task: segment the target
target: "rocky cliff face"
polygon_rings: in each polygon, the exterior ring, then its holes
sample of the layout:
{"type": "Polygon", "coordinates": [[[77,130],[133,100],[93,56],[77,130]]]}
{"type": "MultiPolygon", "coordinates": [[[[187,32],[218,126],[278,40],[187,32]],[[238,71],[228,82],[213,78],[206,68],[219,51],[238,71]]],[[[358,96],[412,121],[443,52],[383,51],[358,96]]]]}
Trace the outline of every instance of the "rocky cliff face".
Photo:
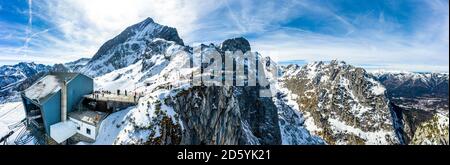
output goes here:
{"type": "Polygon", "coordinates": [[[298,96],[296,100],[299,106],[300,111],[305,112],[307,129],[312,133],[321,137],[329,144],[398,144],[403,142],[403,139],[397,137],[396,132],[402,125],[392,113],[389,101],[385,95],[385,88],[363,69],[354,67],[343,62],[333,61],[329,63],[319,62],[312,63],[302,67],[291,65],[286,68],[283,79],[284,86],[298,96]]]}
{"type": "Polygon", "coordinates": [[[244,53],[248,51],[251,51],[251,48],[249,43],[245,38],[241,37],[238,38],[228,39],[223,42],[220,46],[220,50],[225,51],[229,51],[234,52],[238,50],[242,51],[244,53]]]}
{"type": "Polygon", "coordinates": [[[449,145],[449,117],[441,114],[435,114],[431,119],[421,123],[420,124],[414,133],[413,139],[411,140],[410,144],[415,145],[449,145]]]}

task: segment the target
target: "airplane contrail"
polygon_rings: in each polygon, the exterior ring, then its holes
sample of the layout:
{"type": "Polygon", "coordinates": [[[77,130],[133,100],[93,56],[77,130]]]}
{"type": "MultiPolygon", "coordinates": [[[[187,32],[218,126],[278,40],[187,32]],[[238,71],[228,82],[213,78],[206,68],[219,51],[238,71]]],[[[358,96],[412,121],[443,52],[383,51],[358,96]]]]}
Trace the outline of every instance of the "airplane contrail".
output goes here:
{"type": "Polygon", "coordinates": [[[26,38],[24,44],[24,55],[26,56],[28,53],[29,42],[31,41],[32,33],[32,19],[33,21],[32,14],[32,0],[28,0],[28,25],[26,31],[26,38]]]}

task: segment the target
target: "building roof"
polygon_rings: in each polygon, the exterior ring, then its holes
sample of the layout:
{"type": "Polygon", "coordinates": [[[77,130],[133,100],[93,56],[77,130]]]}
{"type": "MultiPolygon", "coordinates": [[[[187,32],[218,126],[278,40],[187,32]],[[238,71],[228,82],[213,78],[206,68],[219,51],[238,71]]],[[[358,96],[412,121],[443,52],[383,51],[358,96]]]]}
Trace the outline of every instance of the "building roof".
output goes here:
{"type": "Polygon", "coordinates": [[[107,113],[103,112],[87,110],[83,111],[77,111],[71,112],[67,115],[70,117],[77,120],[82,121],[91,125],[95,125],[95,126],[101,122],[107,115],[107,113]]]}
{"type": "Polygon", "coordinates": [[[66,122],[61,122],[54,124],[50,126],[50,136],[58,143],[60,143],[66,140],[72,136],[77,132],[77,127],[75,123],[71,121],[64,121],[66,122]]]}
{"type": "Polygon", "coordinates": [[[55,72],[45,76],[39,80],[23,92],[25,96],[26,97],[33,101],[38,102],[36,103],[41,104],[48,100],[53,94],[58,92],[60,89],[60,84],[64,81],[68,82],[68,83],[76,77],[80,73],[69,73],[55,72]]]}

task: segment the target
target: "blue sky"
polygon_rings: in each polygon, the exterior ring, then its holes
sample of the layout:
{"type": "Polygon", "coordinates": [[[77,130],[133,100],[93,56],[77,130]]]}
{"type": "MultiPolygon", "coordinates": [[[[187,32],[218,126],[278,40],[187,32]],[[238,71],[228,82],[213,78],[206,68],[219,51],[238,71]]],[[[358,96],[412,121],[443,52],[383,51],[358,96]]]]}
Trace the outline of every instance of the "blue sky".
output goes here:
{"type": "Polygon", "coordinates": [[[334,59],[343,60],[348,63],[372,69],[385,69],[415,71],[449,71],[449,15],[448,0],[287,0],[262,1],[258,0],[220,0],[216,1],[192,0],[128,0],[50,0],[46,1],[18,0],[0,0],[0,64],[12,64],[21,61],[31,61],[48,64],[72,61],[82,57],[91,57],[105,41],[115,36],[128,26],[149,17],[162,24],[175,27],[187,44],[194,45],[200,43],[219,43],[228,38],[243,36],[250,40],[253,49],[280,62],[297,61],[307,62],[320,60],[327,61],[334,59]]]}

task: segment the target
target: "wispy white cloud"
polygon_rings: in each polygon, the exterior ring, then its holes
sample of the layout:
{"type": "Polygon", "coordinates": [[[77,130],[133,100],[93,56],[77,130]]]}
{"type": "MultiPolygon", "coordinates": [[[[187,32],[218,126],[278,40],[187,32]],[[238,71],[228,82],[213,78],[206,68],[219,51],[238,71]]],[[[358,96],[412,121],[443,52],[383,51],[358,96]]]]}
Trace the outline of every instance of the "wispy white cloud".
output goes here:
{"type": "MultiPolygon", "coordinates": [[[[124,1],[82,0],[71,0],[61,1],[39,1],[31,2],[35,11],[29,10],[30,21],[35,16],[49,24],[51,28],[43,29],[32,28],[32,20],[26,28],[26,33],[23,47],[16,49],[20,52],[24,53],[29,47],[33,47],[33,51],[26,52],[31,58],[42,56],[65,56],[54,62],[67,62],[67,59],[72,60],[82,57],[91,57],[103,43],[115,36],[128,26],[141,21],[147,17],[151,17],[159,23],[177,28],[183,38],[187,38],[192,31],[198,30],[196,23],[199,18],[204,17],[217,6],[220,6],[220,3],[210,1],[204,2],[199,0],[195,1],[175,1],[155,0],[151,1],[139,0],[124,1]],[[54,31],[54,33],[49,32],[54,31]]],[[[0,57],[2,60],[6,57],[0,57]]],[[[40,61],[40,58],[35,59],[40,61]]]]}
{"type": "Polygon", "coordinates": [[[377,14],[370,11],[365,15],[350,19],[323,8],[312,8],[323,14],[336,17],[349,32],[344,35],[337,35],[323,34],[300,29],[291,28],[266,32],[252,40],[254,49],[279,61],[300,60],[314,61],[321,60],[327,61],[333,59],[343,60],[356,65],[367,66],[363,64],[376,64],[380,68],[405,70],[414,71],[442,71],[449,72],[449,59],[448,55],[449,47],[448,38],[449,38],[448,15],[448,1],[435,0],[425,3],[432,10],[425,15],[417,16],[416,19],[410,26],[412,32],[405,34],[400,24],[392,18],[386,17],[383,12],[377,14]]]}
{"type": "Polygon", "coordinates": [[[304,60],[311,61],[328,61],[333,59],[342,60],[355,65],[364,66],[364,64],[376,64],[385,68],[393,69],[397,67],[402,70],[419,70],[424,71],[426,65],[429,71],[448,71],[449,60],[445,53],[448,52],[448,47],[442,44],[426,43],[419,41],[412,41],[394,36],[383,36],[383,38],[389,41],[381,41],[377,39],[365,37],[349,37],[345,38],[298,31],[278,31],[280,32],[267,33],[264,37],[258,38],[252,41],[254,50],[258,50],[262,54],[270,56],[276,61],[304,60]]]}
{"type": "MultiPolygon", "coordinates": [[[[371,63],[411,70],[427,67],[431,70],[448,70],[449,61],[447,57],[449,32],[448,19],[448,0],[428,0],[421,3],[430,11],[420,16],[412,16],[416,21],[406,26],[383,11],[370,10],[354,15],[343,13],[332,5],[320,5],[321,2],[309,0],[301,1],[293,0],[279,1],[231,0],[206,1],[200,0],[131,0],[127,1],[113,0],[64,0],[30,1],[29,16],[30,20],[29,27],[20,26],[20,28],[29,28],[29,35],[24,35],[12,29],[0,32],[0,37],[14,37],[24,41],[30,40],[27,59],[34,59],[38,62],[49,63],[70,61],[82,57],[91,57],[105,41],[115,36],[128,26],[141,21],[147,17],[152,17],[156,22],[177,28],[180,35],[188,44],[203,42],[218,42],[231,37],[246,36],[251,40],[252,48],[279,61],[290,60],[305,60],[309,61],[338,59],[343,60],[356,64],[364,64],[371,63]],[[323,29],[316,31],[306,28],[286,25],[293,21],[303,22],[306,18],[318,20],[325,24],[323,29]],[[33,27],[33,17],[46,22],[50,26],[45,28],[33,27]],[[49,61],[44,57],[59,57],[57,61],[49,61]],[[410,29],[409,33],[404,33],[404,29],[410,29]],[[323,33],[320,30],[329,31],[330,33],[323,33]]],[[[6,46],[0,49],[1,61],[17,59],[17,48],[6,46]]]]}
{"type": "Polygon", "coordinates": [[[33,33],[33,19],[32,4],[32,0],[28,0],[28,24],[25,30],[26,36],[23,47],[18,49],[20,50],[18,51],[22,51],[24,54],[24,56],[27,56],[29,47],[29,42],[31,41],[33,33]]]}

